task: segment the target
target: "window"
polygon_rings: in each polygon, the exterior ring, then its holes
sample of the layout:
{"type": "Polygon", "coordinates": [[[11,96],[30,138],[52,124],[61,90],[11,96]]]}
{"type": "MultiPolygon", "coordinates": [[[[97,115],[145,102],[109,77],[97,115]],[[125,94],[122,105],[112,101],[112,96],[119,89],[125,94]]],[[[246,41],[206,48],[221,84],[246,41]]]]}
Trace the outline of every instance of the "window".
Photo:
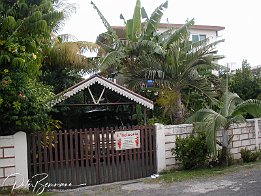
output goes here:
{"type": "Polygon", "coordinates": [[[193,34],[192,37],[192,41],[193,43],[204,40],[205,38],[206,40],[206,35],[202,34],[193,34]]]}

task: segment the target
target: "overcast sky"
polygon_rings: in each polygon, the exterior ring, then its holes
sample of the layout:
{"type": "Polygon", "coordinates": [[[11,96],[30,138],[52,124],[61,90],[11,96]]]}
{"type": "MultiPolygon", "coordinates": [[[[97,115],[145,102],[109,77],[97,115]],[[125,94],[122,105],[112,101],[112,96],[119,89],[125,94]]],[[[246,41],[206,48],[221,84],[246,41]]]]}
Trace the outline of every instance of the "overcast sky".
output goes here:
{"type": "MultiPolygon", "coordinates": [[[[161,22],[166,23],[168,18],[169,23],[184,23],[188,19],[194,18],[197,25],[209,25],[224,26],[225,30],[222,32],[222,36],[226,41],[219,46],[219,54],[223,54],[227,57],[220,62],[223,64],[232,63],[232,69],[240,67],[242,60],[247,59],[251,66],[261,65],[261,21],[260,0],[200,0],[169,0],[169,7],[164,12],[161,22]]],[[[97,35],[105,31],[106,30],[102,22],[97,13],[93,8],[89,0],[68,0],[69,2],[78,4],[76,13],[72,15],[71,19],[67,21],[62,33],[67,33],[72,34],[82,41],[90,41],[95,42],[97,35]]],[[[119,25],[123,25],[123,21],[118,17],[122,13],[126,19],[131,19],[136,1],[137,0],[93,0],[93,1],[103,14],[108,21],[112,26],[119,25]]],[[[141,6],[145,8],[148,16],[165,0],[141,0],[141,6]]]]}

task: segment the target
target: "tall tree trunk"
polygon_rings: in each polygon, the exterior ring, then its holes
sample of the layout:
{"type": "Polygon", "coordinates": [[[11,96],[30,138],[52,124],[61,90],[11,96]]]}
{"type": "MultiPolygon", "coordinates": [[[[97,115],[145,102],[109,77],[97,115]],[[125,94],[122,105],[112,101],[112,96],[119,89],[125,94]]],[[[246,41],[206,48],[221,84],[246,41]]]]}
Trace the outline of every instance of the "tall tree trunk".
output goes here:
{"type": "Polygon", "coordinates": [[[228,130],[226,129],[223,130],[222,145],[221,158],[220,162],[221,160],[221,166],[226,167],[228,167],[228,130]]]}
{"type": "Polygon", "coordinates": [[[175,102],[176,106],[176,110],[174,118],[175,116],[175,124],[179,124],[182,123],[183,119],[183,111],[181,97],[181,92],[178,90],[175,91],[177,97],[176,100],[176,104],[175,102]]]}

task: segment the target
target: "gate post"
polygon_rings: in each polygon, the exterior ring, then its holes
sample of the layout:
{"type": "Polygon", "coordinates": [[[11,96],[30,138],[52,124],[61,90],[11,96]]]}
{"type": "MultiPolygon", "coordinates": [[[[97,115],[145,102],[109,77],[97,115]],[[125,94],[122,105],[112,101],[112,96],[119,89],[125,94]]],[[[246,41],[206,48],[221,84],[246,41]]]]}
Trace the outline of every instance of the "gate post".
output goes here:
{"type": "Polygon", "coordinates": [[[20,185],[20,186],[23,185],[22,188],[29,188],[26,184],[28,180],[28,167],[27,148],[27,144],[26,133],[24,132],[18,132],[14,134],[14,141],[15,159],[15,172],[19,175],[16,175],[16,180],[15,178],[16,183],[16,187],[20,185]]]}
{"type": "Polygon", "coordinates": [[[166,160],[165,143],[165,138],[164,125],[157,123],[155,124],[156,130],[156,148],[157,166],[157,172],[159,172],[163,171],[166,167],[166,160]]]}

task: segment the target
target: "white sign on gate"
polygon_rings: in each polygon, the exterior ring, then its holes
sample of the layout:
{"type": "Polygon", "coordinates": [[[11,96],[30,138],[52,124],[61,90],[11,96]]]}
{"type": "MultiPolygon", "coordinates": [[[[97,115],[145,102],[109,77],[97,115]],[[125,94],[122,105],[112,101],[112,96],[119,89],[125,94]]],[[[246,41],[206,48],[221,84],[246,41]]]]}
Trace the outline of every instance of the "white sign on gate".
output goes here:
{"type": "Polygon", "coordinates": [[[119,131],[115,132],[116,150],[123,150],[127,149],[140,148],[140,130],[133,130],[129,131],[119,131]]]}

